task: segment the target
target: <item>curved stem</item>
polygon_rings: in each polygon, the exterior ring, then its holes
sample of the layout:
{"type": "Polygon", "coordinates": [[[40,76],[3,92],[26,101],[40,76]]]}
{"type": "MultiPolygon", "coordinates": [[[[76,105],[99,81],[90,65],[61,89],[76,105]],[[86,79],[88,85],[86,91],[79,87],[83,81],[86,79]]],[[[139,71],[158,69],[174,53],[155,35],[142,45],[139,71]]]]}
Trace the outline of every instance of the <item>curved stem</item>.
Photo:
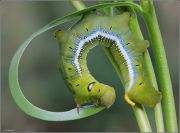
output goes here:
{"type": "Polygon", "coordinates": [[[82,108],[82,114],[78,115],[74,110],[66,111],[68,112],[54,112],[48,111],[41,109],[34,105],[29,102],[23,94],[20,87],[18,79],[18,67],[21,57],[23,54],[23,53],[29,44],[34,38],[48,30],[60,24],[64,23],[73,19],[78,16],[82,15],[94,9],[101,9],[114,6],[124,6],[129,5],[139,9],[140,10],[138,6],[136,4],[132,4],[127,2],[125,3],[119,2],[117,3],[112,3],[102,4],[94,6],[92,6],[83,10],[78,11],[52,21],[36,32],[31,35],[21,46],[17,51],[14,56],[11,62],[9,72],[9,80],[10,90],[14,99],[17,104],[24,112],[33,117],[45,120],[56,121],[61,121],[77,119],[83,118],[96,113],[102,110],[104,108],[96,108],[92,107],[82,108]]]}
{"type": "Polygon", "coordinates": [[[26,98],[21,90],[18,79],[18,69],[20,60],[24,52],[32,40],[39,35],[52,28],[53,27],[57,26],[59,24],[63,24],[61,23],[67,22],[73,19],[78,14],[71,14],[71,15],[63,17],[62,17],[59,19],[50,23],[31,35],[26,41],[22,43],[22,44],[16,52],[13,58],[12,59],[9,70],[9,84],[11,93],[16,103],[21,109],[23,111],[27,114],[33,117],[44,120],[53,121],[65,121],[78,119],[90,116],[99,112],[105,108],[103,107],[98,107],[98,108],[94,106],[88,106],[80,108],[80,112],[78,115],[76,108],[68,111],[62,112],[54,112],[45,110],[38,107],[29,102],[26,98]]]}
{"type": "MultiPolygon", "coordinates": [[[[93,9],[94,9],[109,8],[115,6],[113,7],[124,6],[128,6],[133,8],[137,10],[135,11],[138,11],[140,14],[144,12],[143,11],[141,7],[141,6],[138,5],[138,4],[130,2],[113,2],[111,3],[107,3],[99,4],[95,6],[93,6],[93,9]]],[[[83,3],[81,1],[75,0],[76,1],[71,1],[71,2],[74,7],[78,7],[76,9],[79,11],[85,9],[85,7],[83,7],[83,3]]],[[[92,10],[92,9],[88,8],[91,10],[92,10]]]]}
{"type": "Polygon", "coordinates": [[[160,83],[160,85],[162,92],[164,107],[165,116],[167,131],[170,132],[178,132],[177,122],[175,106],[174,101],[174,99],[172,87],[170,75],[166,57],[165,51],[161,34],[157,20],[157,19],[153,5],[152,1],[148,0],[141,0],[141,4],[144,10],[144,14],[142,14],[142,15],[147,27],[151,41],[151,43],[155,59],[156,65],[157,73],[160,83]]]}

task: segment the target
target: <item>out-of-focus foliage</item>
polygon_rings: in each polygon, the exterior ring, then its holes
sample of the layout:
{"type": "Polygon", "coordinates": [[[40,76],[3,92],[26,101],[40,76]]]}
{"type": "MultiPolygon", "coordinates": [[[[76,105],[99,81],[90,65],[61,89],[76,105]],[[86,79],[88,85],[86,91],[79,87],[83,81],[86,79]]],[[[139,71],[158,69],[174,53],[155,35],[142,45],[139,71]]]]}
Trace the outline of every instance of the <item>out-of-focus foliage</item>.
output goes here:
{"type": "MultiPolygon", "coordinates": [[[[1,96],[1,118],[2,123],[1,128],[5,130],[6,129],[17,131],[138,131],[138,128],[130,106],[126,104],[123,98],[123,94],[124,90],[112,66],[99,46],[93,49],[88,56],[88,66],[92,74],[100,81],[110,85],[116,88],[117,99],[114,105],[109,109],[90,117],[81,120],[65,122],[51,122],[39,120],[28,116],[21,111],[15,103],[10,95],[8,83],[8,71],[10,62],[15,52],[21,43],[31,34],[38,29],[39,29],[50,21],[60,16],[63,16],[74,11],[68,2],[58,1],[60,2],[33,2],[11,1],[1,1],[0,8],[2,16],[1,22],[1,96]]],[[[65,85],[58,71],[58,59],[59,55],[58,45],[54,37],[54,33],[58,28],[54,28],[32,41],[33,44],[27,49],[20,64],[19,74],[20,84],[26,97],[34,104],[44,109],[55,111],[61,111],[68,110],[75,106],[75,103],[71,94],[65,85]]],[[[171,75],[175,98],[177,113],[178,111],[178,98],[179,78],[178,76],[179,72],[178,67],[179,62],[178,49],[178,5],[177,1],[156,1],[154,2],[161,31],[164,42],[171,75]]],[[[76,21],[60,25],[59,29],[65,29],[66,29],[76,21]]],[[[145,38],[148,39],[147,32],[144,25],[141,20],[140,20],[145,38]]],[[[154,112],[148,109],[149,119],[153,120],[152,116],[154,112]]],[[[90,1],[85,4],[90,5],[96,4],[96,2],[90,2],[90,1]]],[[[152,121],[151,122],[154,127],[154,122],[152,121]]]]}

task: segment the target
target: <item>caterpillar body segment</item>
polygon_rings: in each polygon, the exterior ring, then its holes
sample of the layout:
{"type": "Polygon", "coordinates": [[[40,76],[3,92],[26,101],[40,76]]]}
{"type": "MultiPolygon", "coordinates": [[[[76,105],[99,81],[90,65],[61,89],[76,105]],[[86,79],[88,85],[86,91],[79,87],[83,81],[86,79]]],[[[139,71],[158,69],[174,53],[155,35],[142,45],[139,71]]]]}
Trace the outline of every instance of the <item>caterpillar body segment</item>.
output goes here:
{"type": "Polygon", "coordinates": [[[161,94],[155,90],[151,83],[148,79],[143,62],[143,54],[147,49],[148,45],[148,41],[144,40],[139,40],[131,31],[129,27],[130,14],[127,12],[123,13],[123,14],[115,16],[107,16],[99,15],[92,13],[86,15],[72,27],[66,31],[56,31],[56,38],[58,39],[60,50],[60,67],[61,71],[65,78],[65,81],[70,89],[73,93],[76,103],[80,105],[87,103],[94,103],[100,106],[104,106],[109,107],[114,103],[115,99],[115,93],[114,88],[99,82],[91,75],[87,67],[86,62],[86,58],[89,51],[98,44],[108,47],[118,65],[121,72],[122,82],[125,89],[125,98],[132,106],[134,102],[135,103],[142,104],[146,106],[152,107],[161,100],[161,94]]]}

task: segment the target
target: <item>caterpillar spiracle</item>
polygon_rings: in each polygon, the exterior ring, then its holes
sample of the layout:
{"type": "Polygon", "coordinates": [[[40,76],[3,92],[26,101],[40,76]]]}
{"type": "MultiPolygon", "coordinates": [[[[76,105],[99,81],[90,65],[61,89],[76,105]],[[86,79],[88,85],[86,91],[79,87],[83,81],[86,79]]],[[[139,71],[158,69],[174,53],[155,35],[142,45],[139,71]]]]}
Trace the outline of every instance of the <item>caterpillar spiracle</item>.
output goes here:
{"type": "Polygon", "coordinates": [[[60,49],[60,70],[63,76],[64,76],[65,82],[68,86],[73,94],[76,102],[78,106],[87,103],[95,103],[100,106],[104,106],[109,107],[114,103],[115,99],[115,92],[114,88],[99,82],[91,75],[87,67],[86,62],[87,52],[98,44],[108,47],[118,65],[121,75],[122,79],[122,83],[125,89],[125,100],[132,105],[136,103],[146,105],[144,106],[152,107],[161,100],[161,93],[155,90],[155,89],[149,80],[144,68],[143,59],[143,54],[147,49],[148,45],[148,41],[144,40],[139,40],[133,33],[130,29],[129,25],[129,21],[131,16],[129,12],[124,12],[123,14],[115,16],[107,16],[101,15],[94,13],[90,13],[84,16],[74,25],[66,31],[56,31],[56,37],[59,43],[60,49]]]}

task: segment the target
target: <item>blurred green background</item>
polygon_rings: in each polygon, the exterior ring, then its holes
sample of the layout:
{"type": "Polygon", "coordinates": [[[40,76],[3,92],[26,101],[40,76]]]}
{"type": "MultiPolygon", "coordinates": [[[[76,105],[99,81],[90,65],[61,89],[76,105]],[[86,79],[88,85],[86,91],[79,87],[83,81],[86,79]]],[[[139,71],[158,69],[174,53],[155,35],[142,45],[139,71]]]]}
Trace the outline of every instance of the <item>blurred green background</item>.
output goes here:
{"type": "MultiPolygon", "coordinates": [[[[22,42],[34,32],[42,27],[50,21],[56,18],[75,11],[75,9],[71,6],[70,2],[60,1],[45,2],[35,1],[31,2],[15,1],[8,1],[4,0],[0,2],[1,24],[1,126],[2,130],[6,129],[16,131],[122,131],[120,132],[129,131],[139,131],[136,121],[130,106],[126,104],[123,98],[123,94],[124,90],[112,66],[99,46],[93,49],[88,55],[88,66],[91,72],[96,78],[98,80],[112,86],[116,89],[117,98],[115,104],[109,109],[101,112],[93,116],[83,119],[74,121],[62,122],[51,122],[39,120],[28,116],[20,110],[11,97],[8,84],[8,71],[11,60],[15,52],[22,42]]],[[[52,111],[63,111],[68,110],[76,106],[72,96],[65,85],[58,71],[58,45],[54,37],[54,32],[59,29],[66,29],[75,22],[69,22],[53,29],[45,33],[33,40],[24,54],[20,63],[19,74],[20,84],[25,95],[33,104],[41,108],[52,111]]],[[[176,104],[177,113],[179,112],[178,108],[179,102],[178,98],[179,96],[179,52],[178,39],[179,35],[178,30],[178,0],[170,1],[154,1],[160,27],[166,50],[174,92],[176,104]]],[[[152,110],[147,110],[153,129],[155,129],[155,124],[153,120],[154,119],[152,110]]],[[[144,25],[140,19],[143,33],[146,39],[148,39],[147,32],[144,25]]],[[[98,2],[85,2],[88,6],[96,4],[98,2]]]]}

